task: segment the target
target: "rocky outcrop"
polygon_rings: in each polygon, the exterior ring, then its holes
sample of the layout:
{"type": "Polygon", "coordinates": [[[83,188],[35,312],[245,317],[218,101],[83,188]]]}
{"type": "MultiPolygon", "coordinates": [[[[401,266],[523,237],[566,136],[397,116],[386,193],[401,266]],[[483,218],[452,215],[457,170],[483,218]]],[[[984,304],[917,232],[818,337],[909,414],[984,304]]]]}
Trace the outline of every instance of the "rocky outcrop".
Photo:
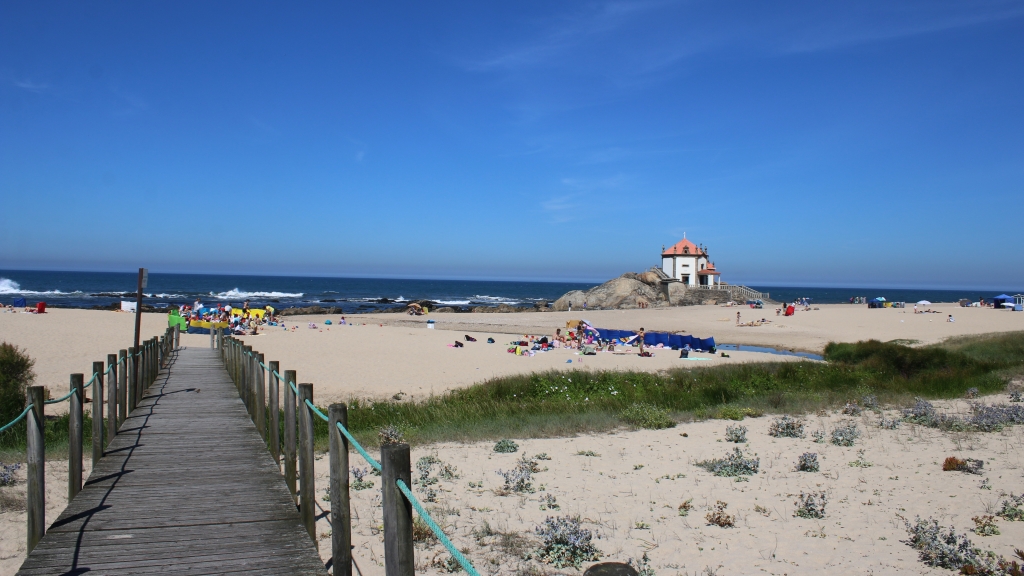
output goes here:
{"type": "Polygon", "coordinates": [[[553,304],[551,309],[555,311],[567,311],[571,303],[573,310],[583,310],[585,302],[588,309],[609,309],[638,308],[642,302],[649,306],[654,306],[665,303],[665,295],[662,290],[638,279],[641,275],[631,274],[632,277],[625,275],[619,277],[586,291],[575,290],[564,295],[553,304]]]}

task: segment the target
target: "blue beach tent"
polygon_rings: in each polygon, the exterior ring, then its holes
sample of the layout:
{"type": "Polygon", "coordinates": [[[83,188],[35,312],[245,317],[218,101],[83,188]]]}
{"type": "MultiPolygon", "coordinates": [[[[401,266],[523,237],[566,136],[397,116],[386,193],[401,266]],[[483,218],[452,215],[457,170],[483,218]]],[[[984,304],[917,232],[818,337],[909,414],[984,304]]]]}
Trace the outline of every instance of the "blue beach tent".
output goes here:
{"type": "Polygon", "coordinates": [[[1002,307],[1007,306],[1012,307],[1015,303],[1015,299],[1011,296],[1005,294],[1001,294],[992,298],[993,302],[996,307],[1002,307]]]}

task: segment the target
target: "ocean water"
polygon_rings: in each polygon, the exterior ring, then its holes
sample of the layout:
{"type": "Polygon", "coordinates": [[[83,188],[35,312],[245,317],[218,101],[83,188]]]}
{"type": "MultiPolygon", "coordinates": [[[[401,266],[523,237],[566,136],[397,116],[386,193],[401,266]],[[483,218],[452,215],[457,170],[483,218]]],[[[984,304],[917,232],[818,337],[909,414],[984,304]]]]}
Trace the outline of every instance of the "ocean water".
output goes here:
{"type": "MultiPolygon", "coordinates": [[[[253,306],[271,304],[278,308],[319,305],[340,307],[347,313],[366,312],[404,305],[404,301],[428,299],[445,306],[495,306],[502,303],[526,307],[542,300],[553,301],[568,291],[594,287],[595,283],[438,280],[175,274],[150,273],[145,302],[159,306],[193,302],[197,297],[208,303],[227,303],[239,305],[248,298],[253,306]]],[[[136,273],[109,273],[0,270],[0,303],[9,304],[15,298],[23,297],[31,303],[43,300],[50,305],[85,308],[110,305],[135,296],[136,273]]],[[[766,287],[750,287],[767,292],[777,301],[791,301],[805,297],[811,298],[812,303],[844,303],[854,296],[883,297],[891,301],[916,302],[920,300],[935,302],[954,302],[964,297],[975,301],[1005,292],[1011,295],[1022,291],[1009,289],[1002,291],[965,290],[766,287]]]]}
{"type": "MultiPolygon", "coordinates": [[[[404,301],[428,299],[445,306],[496,306],[503,303],[518,306],[531,305],[541,300],[553,301],[570,290],[591,288],[594,284],[577,283],[345,278],[177,274],[150,273],[144,303],[159,306],[194,302],[199,297],[206,303],[228,303],[239,306],[247,298],[253,307],[270,304],[278,308],[320,305],[338,307],[347,313],[367,312],[404,305],[404,301]]],[[[15,298],[24,297],[29,302],[46,301],[49,305],[84,308],[108,306],[121,300],[134,300],[138,273],[109,273],[0,270],[0,303],[9,304],[15,298]]]]}

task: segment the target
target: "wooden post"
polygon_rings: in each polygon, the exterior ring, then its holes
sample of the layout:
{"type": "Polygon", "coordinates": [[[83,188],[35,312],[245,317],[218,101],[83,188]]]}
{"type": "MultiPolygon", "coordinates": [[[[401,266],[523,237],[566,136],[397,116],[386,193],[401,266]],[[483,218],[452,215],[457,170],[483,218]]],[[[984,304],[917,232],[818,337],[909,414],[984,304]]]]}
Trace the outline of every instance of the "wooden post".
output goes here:
{"type": "Polygon", "coordinates": [[[211,321],[210,332],[210,347],[211,349],[215,349],[215,329],[213,325],[214,323],[215,322],[211,321]]]}
{"type": "Polygon", "coordinates": [[[284,467],[286,483],[297,504],[296,493],[297,493],[296,482],[296,396],[291,384],[297,381],[296,370],[287,370],[284,374],[285,381],[284,386],[285,393],[284,412],[284,448],[285,462],[284,467]]]}
{"type": "Polygon", "coordinates": [[[173,328],[173,347],[176,351],[180,346],[180,324],[176,323],[173,328]]]}
{"type": "Polygon", "coordinates": [[[263,353],[257,355],[255,360],[256,380],[256,425],[261,437],[267,441],[266,412],[265,372],[262,366],[265,365],[265,359],[263,353]]]}
{"type": "Polygon", "coordinates": [[[127,350],[127,358],[126,362],[127,374],[127,378],[125,394],[126,398],[126,411],[121,415],[122,423],[129,413],[135,409],[137,400],[136,397],[136,381],[138,372],[136,350],[133,346],[127,350]]]}
{"type": "Polygon", "coordinates": [[[81,491],[83,483],[83,428],[84,374],[70,374],[70,389],[76,393],[70,397],[69,416],[69,441],[68,500],[70,501],[81,491]]]}
{"type": "Polygon", "coordinates": [[[242,367],[243,371],[242,378],[242,389],[243,399],[251,419],[253,415],[251,400],[251,358],[252,346],[244,346],[242,356],[242,367]]]}
{"type": "Polygon", "coordinates": [[[103,408],[104,396],[103,392],[104,382],[104,362],[97,361],[93,363],[93,372],[95,375],[92,388],[92,464],[94,468],[102,457],[104,443],[103,408]]]}
{"type": "Polygon", "coordinates": [[[412,486],[410,452],[409,444],[386,444],[381,446],[382,479],[382,502],[383,508],[385,571],[386,576],[414,576],[414,563],[412,506],[396,485],[396,480],[402,479],[407,486],[412,486]]]}
{"type": "Polygon", "coordinates": [[[332,536],[333,576],[352,576],[351,547],[351,523],[349,481],[349,442],[338,429],[339,423],[347,429],[347,406],[343,403],[329,405],[330,471],[330,495],[332,536]]]}
{"type": "Polygon", "coordinates": [[[280,464],[280,433],[279,382],[277,375],[279,372],[279,361],[271,361],[269,364],[269,405],[270,411],[269,432],[269,447],[272,455],[276,463],[280,464]]]}
{"type": "Polygon", "coordinates": [[[313,414],[305,402],[313,399],[313,385],[309,383],[298,384],[299,393],[298,398],[299,455],[299,478],[300,516],[315,546],[318,547],[315,522],[315,482],[313,443],[313,414]]]}
{"type": "Polygon", "coordinates": [[[44,386],[30,386],[27,390],[27,403],[34,408],[26,415],[27,429],[27,493],[26,497],[27,517],[27,554],[31,552],[45,534],[46,525],[45,518],[45,454],[44,431],[44,386]]]}
{"type": "Polygon", "coordinates": [[[107,364],[109,372],[109,377],[107,381],[107,413],[106,419],[107,445],[116,435],[117,428],[118,396],[118,377],[117,354],[107,354],[107,364]]]}
{"type": "Polygon", "coordinates": [[[162,368],[164,364],[165,357],[165,353],[166,337],[162,335],[159,339],[157,347],[157,367],[162,368]]]}
{"type": "Polygon", "coordinates": [[[127,391],[128,371],[127,350],[123,349],[118,352],[118,361],[122,363],[118,371],[117,398],[116,404],[117,408],[117,420],[116,427],[119,429],[126,417],[127,413],[127,391]]]}

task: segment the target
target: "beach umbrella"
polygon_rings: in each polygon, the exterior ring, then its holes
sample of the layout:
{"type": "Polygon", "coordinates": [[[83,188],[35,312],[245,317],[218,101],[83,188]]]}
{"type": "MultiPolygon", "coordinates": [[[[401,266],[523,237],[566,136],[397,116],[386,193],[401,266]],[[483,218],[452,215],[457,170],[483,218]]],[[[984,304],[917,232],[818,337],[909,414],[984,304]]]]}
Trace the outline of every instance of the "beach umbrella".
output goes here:
{"type": "Polygon", "coordinates": [[[885,302],[887,300],[883,297],[877,297],[873,300],[881,302],[885,302]]]}
{"type": "Polygon", "coordinates": [[[933,304],[929,301],[925,300],[920,300],[922,301],[918,301],[917,304],[922,305],[929,305],[933,304]]]}

